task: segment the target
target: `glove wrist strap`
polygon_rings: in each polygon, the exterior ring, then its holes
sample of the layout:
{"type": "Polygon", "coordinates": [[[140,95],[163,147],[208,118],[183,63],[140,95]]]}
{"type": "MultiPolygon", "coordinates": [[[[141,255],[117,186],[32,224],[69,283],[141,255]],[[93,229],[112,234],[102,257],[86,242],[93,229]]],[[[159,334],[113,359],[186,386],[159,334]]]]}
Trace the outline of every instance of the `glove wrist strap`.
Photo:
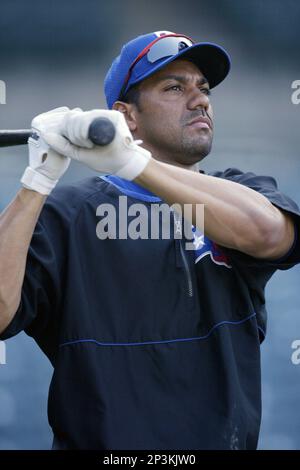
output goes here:
{"type": "Polygon", "coordinates": [[[38,192],[44,195],[49,195],[50,193],[57,184],[58,180],[54,180],[28,166],[25,170],[22,177],[20,181],[25,188],[38,192]]]}
{"type": "Polygon", "coordinates": [[[147,150],[141,147],[137,147],[139,148],[132,151],[132,157],[127,164],[122,167],[116,174],[116,175],[128,180],[131,181],[137,177],[145,168],[149,162],[151,158],[151,153],[147,150]]]}

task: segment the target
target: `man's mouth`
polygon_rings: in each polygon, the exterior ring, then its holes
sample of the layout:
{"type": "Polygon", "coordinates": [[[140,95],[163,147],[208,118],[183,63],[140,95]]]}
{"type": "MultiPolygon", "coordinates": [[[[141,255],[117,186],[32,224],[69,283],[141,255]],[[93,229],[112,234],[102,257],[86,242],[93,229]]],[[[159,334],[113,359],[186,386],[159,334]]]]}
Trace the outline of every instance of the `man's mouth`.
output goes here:
{"type": "Polygon", "coordinates": [[[187,126],[200,128],[207,129],[211,129],[212,131],[212,126],[210,121],[208,118],[199,116],[187,124],[187,126]]]}

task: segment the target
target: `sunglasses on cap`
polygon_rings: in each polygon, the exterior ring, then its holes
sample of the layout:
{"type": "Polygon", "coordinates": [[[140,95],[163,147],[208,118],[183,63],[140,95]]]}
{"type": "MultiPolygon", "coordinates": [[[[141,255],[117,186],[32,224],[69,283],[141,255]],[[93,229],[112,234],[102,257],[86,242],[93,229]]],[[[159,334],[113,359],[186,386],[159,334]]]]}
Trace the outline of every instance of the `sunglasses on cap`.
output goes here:
{"type": "Polygon", "coordinates": [[[191,47],[194,43],[190,37],[182,35],[173,33],[175,34],[166,34],[157,38],[145,47],[139,54],[131,64],[126,77],[120,93],[120,99],[123,97],[134,67],[143,57],[147,56],[147,60],[152,64],[160,59],[176,55],[184,49],[191,47]]]}

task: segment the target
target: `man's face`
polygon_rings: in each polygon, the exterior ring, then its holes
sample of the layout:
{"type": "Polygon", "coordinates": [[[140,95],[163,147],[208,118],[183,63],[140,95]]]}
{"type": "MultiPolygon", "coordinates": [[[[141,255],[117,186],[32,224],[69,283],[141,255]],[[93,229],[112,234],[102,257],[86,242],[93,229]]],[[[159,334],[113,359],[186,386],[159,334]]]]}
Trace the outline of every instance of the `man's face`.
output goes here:
{"type": "Polygon", "coordinates": [[[196,65],[186,60],[178,59],[168,65],[142,82],[139,87],[140,93],[140,106],[136,113],[136,129],[135,136],[143,140],[145,147],[152,151],[154,157],[183,165],[192,165],[201,160],[210,152],[212,143],[213,133],[212,108],[209,99],[209,85],[205,78],[196,65]]]}

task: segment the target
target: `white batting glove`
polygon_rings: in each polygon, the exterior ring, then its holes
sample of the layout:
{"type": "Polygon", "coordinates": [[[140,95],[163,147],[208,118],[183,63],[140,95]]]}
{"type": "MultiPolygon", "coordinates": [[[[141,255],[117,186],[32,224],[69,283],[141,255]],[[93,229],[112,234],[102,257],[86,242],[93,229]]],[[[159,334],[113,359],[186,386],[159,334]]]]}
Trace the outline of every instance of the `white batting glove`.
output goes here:
{"type": "Polygon", "coordinates": [[[60,107],[36,116],[31,123],[33,136],[28,139],[29,157],[29,165],[26,169],[21,179],[21,182],[25,188],[33,190],[45,195],[48,195],[56,185],[59,179],[66,171],[70,163],[71,159],[52,150],[42,137],[42,132],[57,132],[61,127],[62,120],[65,115],[69,111],[69,107],[60,107]]]}
{"type": "Polygon", "coordinates": [[[86,112],[76,110],[72,110],[65,114],[61,124],[60,130],[55,132],[43,132],[43,138],[54,150],[66,156],[79,161],[85,164],[89,167],[103,174],[114,174],[128,180],[132,180],[140,174],[148,163],[151,158],[151,153],[137,144],[134,140],[128,127],[124,116],[121,112],[113,110],[94,110],[86,112]],[[90,125],[94,119],[99,117],[109,118],[115,127],[116,133],[115,137],[111,143],[105,146],[95,146],[88,137],[88,133],[90,125]]]}

